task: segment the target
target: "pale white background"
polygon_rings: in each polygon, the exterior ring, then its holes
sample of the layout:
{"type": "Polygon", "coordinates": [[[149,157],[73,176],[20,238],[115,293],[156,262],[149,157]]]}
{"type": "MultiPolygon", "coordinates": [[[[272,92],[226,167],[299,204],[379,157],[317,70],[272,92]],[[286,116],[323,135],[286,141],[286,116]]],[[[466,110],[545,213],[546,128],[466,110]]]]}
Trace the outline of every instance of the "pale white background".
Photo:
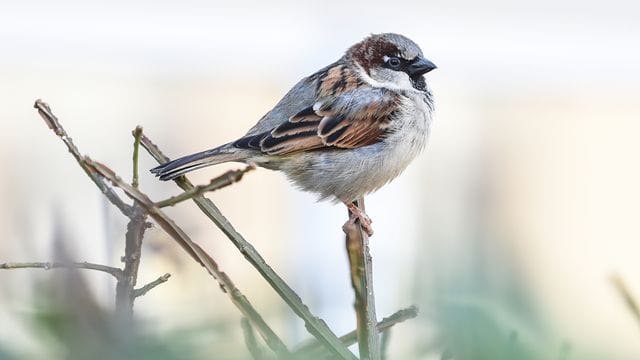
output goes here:
{"type": "MultiPolygon", "coordinates": [[[[246,1],[231,7],[208,1],[99,2],[39,1],[4,2],[0,7],[0,224],[0,262],[50,259],[54,226],[64,226],[68,245],[78,259],[117,264],[126,220],[110,208],[31,107],[36,97],[48,101],[82,151],[108,164],[125,178],[130,176],[131,131],[138,123],[172,157],[205,149],[240,136],[298,80],[340,57],[345,48],[370,33],[395,31],[413,38],[440,68],[427,76],[438,104],[429,147],[401,177],[366,200],[377,233],[372,240],[379,316],[418,302],[423,312],[419,321],[397,327],[390,349],[401,359],[422,346],[433,346],[434,359],[442,351],[438,318],[445,303],[471,302],[496,318],[505,329],[517,329],[522,339],[554,357],[563,344],[570,344],[573,359],[634,359],[640,356],[640,331],[607,279],[618,272],[640,297],[638,158],[640,121],[640,7],[633,1],[487,1],[479,2],[329,1],[318,3],[246,1]],[[527,299],[524,310],[502,305],[514,292],[527,299]]],[[[259,169],[234,186],[210,196],[236,226],[296,289],[311,308],[341,334],[353,328],[352,299],[340,227],[347,215],[344,207],[315,202],[314,197],[292,189],[281,174],[259,169]]],[[[138,302],[137,313],[158,330],[198,323],[204,310],[212,318],[236,322],[239,315],[202,269],[190,263],[160,230],[150,229],[140,279],[148,281],[169,270],[174,278],[138,302]]],[[[190,203],[168,210],[198,242],[207,248],[289,343],[304,339],[304,328],[216,228],[190,203]]],[[[38,355],[38,344],[17,315],[30,310],[29,282],[46,280],[50,274],[26,270],[0,273],[0,315],[2,344],[17,351],[38,355]]],[[[140,185],[157,200],[178,193],[174,184],[159,183],[145,172],[140,185]]],[[[111,279],[92,274],[96,293],[106,306],[111,306],[111,279]]],[[[196,172],[191,179],[201,183],[235,164],[196,172]]],[[[146,170],[155,164],[144,154],[140,165],[146,170]]]]}

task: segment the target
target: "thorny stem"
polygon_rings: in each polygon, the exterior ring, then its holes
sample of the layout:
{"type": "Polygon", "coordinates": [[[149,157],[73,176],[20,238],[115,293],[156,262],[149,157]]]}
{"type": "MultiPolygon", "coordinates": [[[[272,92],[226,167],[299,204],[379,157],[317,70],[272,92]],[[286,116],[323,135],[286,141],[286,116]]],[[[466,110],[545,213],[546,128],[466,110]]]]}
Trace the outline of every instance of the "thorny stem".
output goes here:
{"type": "Polygon", "coordinates": [[[40,268],[45,270],[54,269],[82,269],[93,270],[103,272],[111,275],[118,280],[123,276],[121,269],[104,265],[85,262],[9,262],[9,263],[0,263],[0,269],[13,269],[36,268],[40,268]]]}
{"type": "MultiPolygon", "coordinates": [[[[354,223],[348,220],[343,229],[346,235],[346,245],[350,266],[351,280],[355,295],[355,301],[354,306],[356,311],[357,321],[357,328],[358,342],[361,358],[371,360],[380,360],[380,341],[376,326],[377,321],[375,307],[375,300],[372,275],[372,261],[369,249],[369,238],[358,220],[354,223]]],[[[360,210],[364,211],[364,199],[361,197],[354,203],[360,210]]]]}
{"type": "Polygon", "coordinates": [[[219,176],[212,179],[208,185],[199,185],[176,196],[171,197],[165,200],[160,201],[156,203],[156,206],[160,208],[175,205],[180,202],[191,199],[195,197],[200,196],[207,192],[211,192],[230,185],[241,180],[244,174],[255,169],[255,165],[249,165],[241,170],[230,170],[219,176]]]}

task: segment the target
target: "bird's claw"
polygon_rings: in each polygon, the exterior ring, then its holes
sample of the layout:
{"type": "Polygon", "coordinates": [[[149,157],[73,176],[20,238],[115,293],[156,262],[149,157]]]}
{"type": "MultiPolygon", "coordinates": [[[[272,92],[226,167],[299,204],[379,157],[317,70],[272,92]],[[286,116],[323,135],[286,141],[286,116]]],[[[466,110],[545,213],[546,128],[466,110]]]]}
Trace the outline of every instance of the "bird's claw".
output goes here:
{"type": "Polygon", "coordinates": [[[372,221],[368,215],[361,209],[352,203],[347,205],[350,212],[350,215],[348,223],[351,224],[355,224],[356,220],[359,220],[360,225],[370,238],[374,234],[373,229],[371,225],[372,221]]]}

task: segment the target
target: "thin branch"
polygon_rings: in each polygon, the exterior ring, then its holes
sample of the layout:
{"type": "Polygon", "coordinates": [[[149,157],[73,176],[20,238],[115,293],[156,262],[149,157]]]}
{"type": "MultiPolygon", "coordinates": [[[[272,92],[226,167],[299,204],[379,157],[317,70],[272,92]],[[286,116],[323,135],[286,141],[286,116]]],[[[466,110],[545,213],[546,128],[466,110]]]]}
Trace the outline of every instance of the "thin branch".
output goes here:
{"type": "MultiPolygon", "coordinates": [[[[372,261],[369,249],[369,238],[358,220],[355,222],[347,221],[343,228],[346,235],[346,245],[350,266],[351,280],[355,295],[355,299],[354,306],[356,311],[358,343],[361,359],[377,360],[381,360],[379,335],[376,329],[377,320],[376,315],[372,268],[372,261]]],[[[364,198],[360,197],[355,203],[357,207],[364,211],[364,198]]]]}
{"type": "Polygon", "coordinates": [[[111,275],[118,280],[122,277],[122,271],[121,269],[104,265],[85,262],[73,262],[69,263],[63,262],[11,262],[9,263],[0,263],[0,269],[12,269],[35,268],[41,268],[45,270],[54,269],[82,269],[93,270],[103,272],[111,275]]]}
{"type": "Polygon", "coordinates": [[[241,170],[230,170],[219,176],[212,179],[209,184],[196,186],[191,189],[186,191],[179,195],[168,198],[168,199],[157,202],[156,206],[160,208],[168,206],[172,206],[180,202],[191,199],[195,197],[200,196],[207,192],[211,192],[230,185],[241,180],[244,174],[255,169],[255,165],[249,165],[241,170]]]}
{"type": "MultiPolygon", "coordinates": [[[[342,359],[356,359],[354,355],[344,346],[323,320],[313,314],[288,284],[271,268],[257,251],[232,225],[222,214],[215,204],[203,196],[197,196],[192,199],[203,212],[208,217],[214,222],[254,267],[276,292],[298,316],[304,320],[307,330],[336,355],[342,359]]],[[[170,161],[144,134],[141,140],[142,146],[161,164],[170,161]]],[[[173,180],[184,190],[188,191],[194,188],[192,184],[184,175],[173,180]]]]}
{"type": "MultiPolygon", "coordinates": [[[[116,315],[119,320],[124,321],[125,329],[129,328],[127,324],[131,323],[133,316],[133,308],[136,297],[135,287],[137,283],[138,272],[142,253],[142,243],[145,231],[147,227],[146,220],[146,214],[143,208],[135,200],[125,236],[125,254],[122,260],[124,262],[123,275],[122,279],[116,284],[116,300],[115,309],[116,315]]],[[[132,187],[137,189],[139,184],[139,177],[138,170],[140,138],[142,134],[142,128],[138,125],[134,131],[134,139],[132,159],[132,187]]]]}
{"type": "Polygon", "coordinates": [[[134,289],[136,285],[142,250],[142,242],[147,225],[146,220],[147,215],[144,209],[138,203],[134,201],[133,211],[127,226],[127,231],[125,235],[125,254],[122,260],[124,262],[123,275],[122,279],[116,284],[116,303],[115,308],[117,317],[128,324],[132,319],[134,302],[136,297],[134,289]]]}
{"type": "Polygon", "coordinates": [[[245,344],[251,355],[254,360],[260,360],[265,359],[265,355],[257,342],[253,328],[250,322],[247,318],[243,317],[241,320],[241,326],[243,333],[245,344]]]}
{"type": "Polygon", "coordinates": [[[380,337],[380,348],[381,358],[382,360],[386,360],[388,357],[388,348],[389,340],[391,336],[391,329],[387,329],[383,331],[382,330],[380,337]]]}
{"type": "MultiPolygon", "coordinates": [[[[380,321],[376,326],[377,331],[380,332],[387,330],[391,328],[397,324],[413,318],[417,317],[419,311],[416,306],[411,306],[411,307],[400,310],[387,317],[380,321]]],[[[354,330],[341,338],[348,346],[355,343],[357,340],[357,331],[354,330]]]]}
{"type": "Polygon", "coordinates": [[[135,289],[133,295],[135,298],[146,295],[148,292],[157,286],[163,283],[167,282],[171,275],[170,273],[165,273],[165,274],[161,276],[155,280],[151,282],[146,284],[142,287],[138,289],[135,289]]]}
{"type": "MultiPolygon", "coordinates": [[[[412,305],[411,307],[400,310],[385,318],[377,323],[376,328],[379,333],[390,329],[397,324],[416,317],[418,314],[418,308],[412,305]]],[[[309,358],[316,359],[324,349],[318,341],[310,341],[301,345],[300,345],[294,354],[300,358],[309,358]]],[[[350,346],[354,344],[358,341],[357,334],[357,330],[354,330],[340,337],[340,341],[346,346],[350,346]]]]}
{"type": "Polygon", "coordinates": [[[146,195],[125,182],[109,168],[102,164],[85,158],[85,162],[97,173],[111,182],[114,186],[119,187],[148,213],[158,224],[166,232],[195,260],[207,269],[210,274],[217,280],[222,290],[227,293],[236,307],[248,318],[252,321],[269,347],[280,357],[289,357],[289,352],[285,345],[268,325],[247,299],[224,272],[219,269],[218,265],[199,245],[192,241],[181,228],[149,199],[146,195]]]}
{"type": "Polygon", "coordinates": [[[640,307],[637,301],[628,288],[623,280],[620,276],[616,274],[611,277],[611,281],[614,286],[618,292],[625,302],[627,307],[636,321],[640,324],[640,307]]]}
{"type": "Polygon", "coordinates": [[[132,207],[124,202],[113,190],[112,188],[105,184],[99,176],[91,171],[83,161],[83,158],[75,145],[51,110],[48,104],[39,99],[35,102],[34,106],[38,111],[40,115],[49,127],[62,140],[78,163],[89,177],[112,204],[118,208],[125,216],[130,217],[132,213],[132,207]]]}
{"type": "Polygon", "coordinates": [[[138,165],[140,138],[141,138],[143,129],[138,125],[133,132],[134,136],[133,159],[133,165],[132,186],[137,189],[139,185],[139,174],[138,165]]]}

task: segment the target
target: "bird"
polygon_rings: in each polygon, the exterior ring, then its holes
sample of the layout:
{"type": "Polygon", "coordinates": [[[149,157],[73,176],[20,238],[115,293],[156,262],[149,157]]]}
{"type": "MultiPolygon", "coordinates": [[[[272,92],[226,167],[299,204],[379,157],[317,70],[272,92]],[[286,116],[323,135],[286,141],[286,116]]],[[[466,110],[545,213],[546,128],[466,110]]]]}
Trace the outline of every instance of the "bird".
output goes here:
{"type": "Polygon", "coordinates": [[[384,33],[370,35],[348,48],[340,59],[302,79],[242,137],[217,147],[173,160],[150,170],[161,180],[171,180],[196,169],[227,162],[240,162],[282,172],[299,189],[317,194],[319,200],[329,200],[335,203],[344,203],[349,210],[349,222],[354,223],[357,219],[370,237],[373,233],[370,217],[354,202],[359,198],[377,190],[398,176],[425,147],[430,130],[434,108],[433,97],[424,75],[435,69],[436,65],[425,57],[420,47],[408,37],[394,33],[384,33]]]}

